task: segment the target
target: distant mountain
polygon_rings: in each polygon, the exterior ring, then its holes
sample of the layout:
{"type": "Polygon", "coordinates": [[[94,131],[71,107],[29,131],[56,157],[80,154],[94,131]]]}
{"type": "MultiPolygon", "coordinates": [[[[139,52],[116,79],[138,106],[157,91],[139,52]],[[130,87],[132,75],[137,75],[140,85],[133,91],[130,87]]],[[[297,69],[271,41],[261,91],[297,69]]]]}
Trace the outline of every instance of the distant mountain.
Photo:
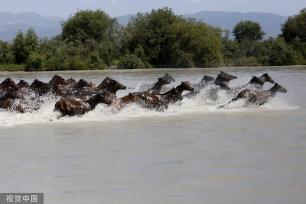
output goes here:
{"type": "Polygon", "coordinates": [[[11,41],[15,36],[19,30],[23,31],[27,31],[31,26],[40,37],[52,37],[56,35],[61,32],[61,23],[64,19],[57,17],[45,17],[36,13],[19,13],[15,14],[7,12],[0,12],[0,40],[11,41]]]}
{"type": "MultiPolygon", "coordinates": [[[[19,13],[15,14],[7,12],[0,12],[0,40],[11,41],[15,36],[19,30],[25,31],[29,28],[32,27],[41,38],[46,37],[53,37],[61,32],[61,23],[67,19],[56,17],[47,17],[40,15],[36,13],[19,13]]],[[[183,15],[184,17],[189,18],[194,18],[197,20],[205,22],[210,25],[219,27],[231,31],[237,23],[243,20],[250,20],[255,21],[260,23],[266,35],[265,37],[274,37],[281,33],[281,25],[286,21],[288,17],[267,13],[254,12],[250,13],[228,12],[206,11],[196,13],[183,15]]],[[[117,17],[118,21],[121,25],[127,25],[129,21],[134,15],[126,15],[117,17]]]]}
{"type": "Polygon", "coordinates": [[[120,24],[124,26],[126,26],[133,17],[137,15],[129,14],[131,15],[126,15],[117,17],[117,19],[119,23],[120,24]]]}
{"type": "MultiPolygon", "coordinates": [[[[196,13],[183,15],[184,17],[189,18],[193,18],[199,21],[201,21],[213,26],[218,27],[229,30],[231,32],[236,24],[244,20],[249,20],[254,21],[259,23],[266,34],[265,36],[266,38],[270,37],[274,37],[278,36],[281,32],[281,25],[284,24],[288,17],[278,15],[269,13],[253,12],[246,13],[234,12],[212,11],[204,11],[196,13]]],[[[117,18],[120,24],[126,25],[133,16],[134,15],[127,15],[125,16],[121,16],[117,18]]]]}
{"type": "Polygon", "coordinates": [[[206,11],[196,13],[184,15],[185,17],[192,18],[205,22],[210,25],[219,27],[225,29],[229,30],[231,32],[237,23],[244,20],[249,20],[257,22],[261,25],[263,30],[266,34],[265,38],[271,37],[275,37],[281,33],[281,25],[285,23],[288,17],[278,15],[269,13],[255,12],[244,13],[236,12],[224,12],[206,11]]]}

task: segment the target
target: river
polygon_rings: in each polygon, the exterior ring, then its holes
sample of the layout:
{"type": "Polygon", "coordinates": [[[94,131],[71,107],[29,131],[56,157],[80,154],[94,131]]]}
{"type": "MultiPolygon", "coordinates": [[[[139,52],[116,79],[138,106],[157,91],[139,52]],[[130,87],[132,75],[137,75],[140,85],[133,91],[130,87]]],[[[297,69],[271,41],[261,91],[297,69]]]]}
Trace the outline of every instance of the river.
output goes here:
{"type": "MultiPolygon", "coordinates": [[[[116,114],[103,105],[98,105],[95,110],[81,117],[66,117],[58,120],[57,115],[53,110],[56,99],[49,96],[41,109],[34,113],[18,114],[0,110],[0,192],[40,192],[45,194],[45,204],[70,204],[87,203],[128,204],[132,203],[161,204],[207,203],[212,204],[301,204],[306,203],[306,67],[261,67],[256,68],[180,69],[132,70],[114,71],[61,72],[57,73],[66,78],[82,78],[98,83],[108,76],[112,77],[130,88],[125,91],[119,91],[119,97],[137,89],[143,84],[151,83],[166,72],[170,73],[176,80],[175,85],[187,80],[196,83],[206,74],[214,76],[221,70],[239,76],[229,86],[237,86],[248,82],[251,76],[268,72],[273,79],[288,89],[286,94],[280,93],[267,104],[261,107],[245,107],[242,103],[238,102],[225,109],[217,109],[218,105],[225,103],[229,100],[222,91],[216,103],[208,100],[204,91],[194,99],[185,99],[180,103],[172,106],[165,112],[148,111],[133,105],[116,114]]],[[[52,72],[25,73],[0,72],[0,81],[10,76],[15,80],[24,79],[29,82],[36,78],[47,81],[56,73],[52,72]]],[[[265,89],[271,88],[272,84],[266,84],[265,89]]]]}

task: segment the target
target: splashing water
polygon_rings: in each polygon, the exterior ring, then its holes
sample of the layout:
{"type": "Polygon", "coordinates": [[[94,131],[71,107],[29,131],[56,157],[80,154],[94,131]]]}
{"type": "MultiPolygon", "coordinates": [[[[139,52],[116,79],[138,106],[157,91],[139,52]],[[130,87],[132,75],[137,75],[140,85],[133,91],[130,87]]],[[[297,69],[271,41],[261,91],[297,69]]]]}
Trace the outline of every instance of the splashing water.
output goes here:
{"type": "MultiPolygon", "coordinates": [[[[217,92],[216,100],[211,100],[209,93],[212,87],[213,86],[207,86],[196,96],[190,99],[186,98],[182,101],[170,106],[165,112],[158,112],[151,110],[144,109],[136,105],[129,105],[119,112],[113,110],[106,105],[100,104],[92,111],[82,116],[68,117],[59,118],[59,113],[54,111],[54,105],[60,98],[50,95],[33,100],[33,96],[28,96],[27,101],[26,108],[29,109],[33,108],[38,101],[42,104],[40,109],[29,112],[23,114],[1,110],[0,113],[0,126],[8,126],[26,124],[48,123],[53,122],[70,122],[93,121],[124,120],[143,117],[168,117],[187,114],[223,113],[230,112],[248,112],[274,110],[288,110],[298,108],[295,106],[290,106],[283,101],[276,97],[262,107],[254,106],[250,106],[246,107],[243,100],[238,101],[222,109],[218,109],[219,106],[228,102],[231,98],[225,91],[221,90],[217,92]]],[[[137,86],[134,90],[129,90],[130,92],[137,91],[141,85],[138,81],[137,86]]]]}

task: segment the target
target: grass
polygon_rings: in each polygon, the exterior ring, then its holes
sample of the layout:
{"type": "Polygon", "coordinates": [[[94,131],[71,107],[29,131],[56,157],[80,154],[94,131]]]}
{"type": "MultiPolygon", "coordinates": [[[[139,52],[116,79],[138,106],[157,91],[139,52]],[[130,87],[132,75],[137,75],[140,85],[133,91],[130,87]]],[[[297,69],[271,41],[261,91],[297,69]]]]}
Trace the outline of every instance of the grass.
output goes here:
{"type": "Polygon", "coordinates": [[[0,71],[24,71],[25,67],[24,65],[10,64],[0,64],[0,71]]]}

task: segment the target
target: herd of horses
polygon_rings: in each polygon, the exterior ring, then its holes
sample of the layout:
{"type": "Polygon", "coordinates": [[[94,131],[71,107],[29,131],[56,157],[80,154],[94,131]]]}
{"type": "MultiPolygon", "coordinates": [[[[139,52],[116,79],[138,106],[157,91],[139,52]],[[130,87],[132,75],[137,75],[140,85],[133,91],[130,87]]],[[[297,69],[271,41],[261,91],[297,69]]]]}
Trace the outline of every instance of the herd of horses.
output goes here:
{"type": "Polygon", "coordinates": [[[245,99],[247,104],[263,105],[278,92],[287,93],[286,89],[277,83],[266,73],[258,77],[254,75],[249,82],[244,85],[237,87],[230,87],[228,83],[238,77],[221,71],[216,78],[205,74],[198,84],[192,84],[187,81],[182,82],[174,88],[163,93],[161,93],[163,87],[176,81],[171,75],[167,74],[159,78],[155,84],[142,86],[138,92],[132,92],[125,96],[118,98],[116,94],[117,91],[126,89],[127,87],[114,79],[107,77],[98,85],[83,79],[77,81],[72,78],[66,80],[62,76],[55,75],[50,81],[46,83],[36,79],[30,84],[23,80],[21,80],[17,83],[10,78],[5,79],[0,85],[0,109],[22,113],[31,112],[39,109],[43,102],[43,96],[50,94],[57,97],[58,99],[53,110],[60,112],[60,116],[71,116],[82,115],[94,109],[99,104],[103,103],[118,111],[130,104],[136,104],[143,108],[159,111],[163,111],[167,109],[169,105],[174,104],[186,98],[191,98],[197,96],[206,86],[211,85],[209,92],[212,99],[216,100],[218,91],[223,90],[233,98],[228,103],[218,107],[223,108],[227,106],[231,103],[240,99],[245,99]],[[269,90],[263,90],[263,86],[267,82],[274,84],[269,90]],[[184,90],[189,92],[183,96],[184,90]]]}

